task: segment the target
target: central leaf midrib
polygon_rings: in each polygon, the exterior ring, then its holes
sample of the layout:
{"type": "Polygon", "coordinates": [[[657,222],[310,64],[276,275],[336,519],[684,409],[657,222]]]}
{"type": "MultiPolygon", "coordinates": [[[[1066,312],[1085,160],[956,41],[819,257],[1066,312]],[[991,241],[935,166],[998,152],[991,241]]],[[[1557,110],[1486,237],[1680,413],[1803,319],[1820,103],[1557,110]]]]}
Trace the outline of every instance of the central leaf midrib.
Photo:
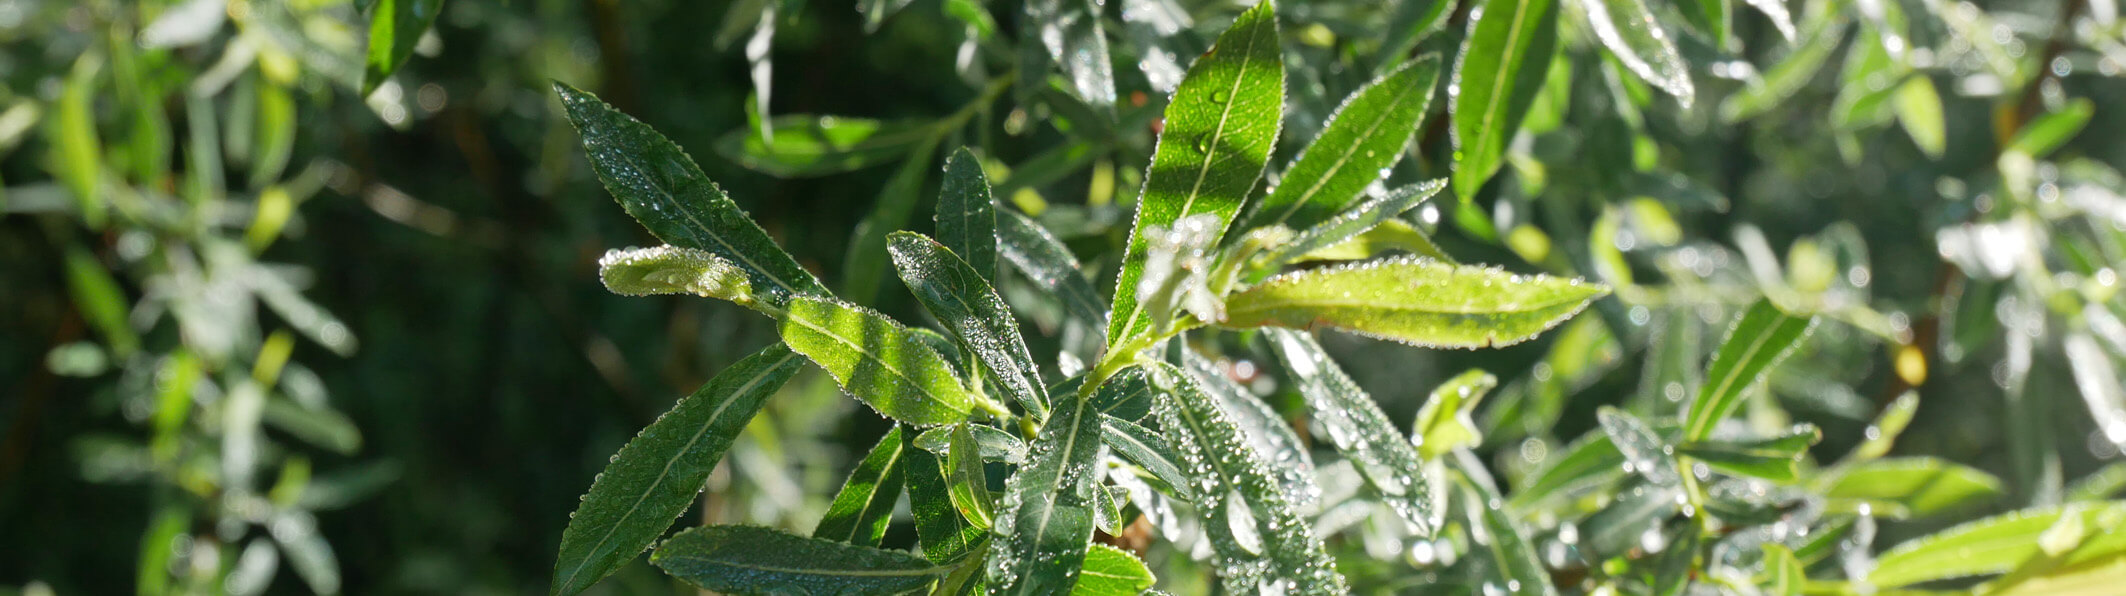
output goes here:
{"type": "MultiPolygon", "coordinates": [[[[651,176],[643,175],[644,185],[653,190],[669,201],[682,216],[703,234],[727,250],[735,257],[788,293],[797,294],[796,289],[786,282],[776,273],[768,270],[752,260],[750,256],[725,239],[713,229],[702,222],[678,199],[677,195],[666,189],[651,176]]],[[[628,162],[629,166],[638,172],[649,172],[632,152],[616,152],[620,159],[628,162]]],[[[672,150],[679,151],[675,145],[672,150]]]]}
{"type": "MultiPolygon", "coordinates": [[[[929,388],[918,382],[915,379],[857,343],[852,342],[825,328],[815,325],[796,316],[790,316],[786,320],[816,332],[836,342],[849,347],[862,357],[867,358],[885,370],[904,381],[918,393],[957,412],[965,413],[965,410],[951,407],[947,401],[930,392],[929,388]]],[[[851,378],[855,377],[852,370],[851,378]]]]}

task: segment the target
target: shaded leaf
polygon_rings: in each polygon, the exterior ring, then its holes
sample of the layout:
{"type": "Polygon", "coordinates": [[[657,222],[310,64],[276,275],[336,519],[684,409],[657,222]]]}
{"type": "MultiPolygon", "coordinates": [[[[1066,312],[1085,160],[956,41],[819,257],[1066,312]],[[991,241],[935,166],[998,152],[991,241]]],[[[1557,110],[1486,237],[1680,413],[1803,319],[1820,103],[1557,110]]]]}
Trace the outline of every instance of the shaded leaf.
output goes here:
{"type": "Polygon", "coordinates": [[[952,570],[910,554],[792,535],[778,530],[748,526],[711,526],[688,529],[663,542],[650,559],[666,572],[701,588],[729,594],[867,594],[900,593],[923,589],[952,570]]]}
{"type": "Polygon", "coordinates": [[[1417,448],[1398,431],[1370,396],[1343,372],[1311,336],[1299,331],[1271,330],[1266,333],[1283,365],[1313,412],[1315,422],[1324,429],[1340,451],[1348,456],[1368,482],[1384,495],[1383,500],[1421,535],[1430,535],[1431,493],[1419,471],[1424,467],[1417,448]]]}
{"type": "Polygon", "coordinates": [[[998,243],[1001,254],[1029,279],[1058,296],[1067,310],[1082,322],[1097,327],[1105,324],[1107,311],[1096,291],[1086,277],[1081,266],[1066,246],[1032,220],[1013,212],[1001,211],[996,218],[998,243]]]}
{"type": "Polygon", "coordinates": [[[1226,327],[1278,326],[1302,329],[1334,327],[1362,335],[1428,347],[1478,348],[1507,345],[1524,341],[1576,314],[1594,299],[1609,292],[1603,285],[1539,275],[1512,274],[1503,270],[1451,265],[1421,258],[1406,257],[1287,273],[1236,293],[1228,298],[1226,327]]]}
{"type": "Polygon", "coordinates": [[[781,388],[803,364],[797,355],[778,343],[728,367],[651,424],[619,451],[609,466],[595,480],[563,532],[552,588],[554,595],[579,593],[634,558],[664,533],[678,515],[690,505],[732,441],[760,409],[767,398],[781,388]]]}
{"type": "Polygon", "coordinates": [[[1036,437],[1026,463],[1007,480],[1004,499],[994,532],[996,536],[987,576],[991,594],[1050,594],[1068,591],[1080,581],[1081,565],[1090,563],[1086,550],[1095,526],[1094,491],[1100,491],[1096,466],[1102,452],[1101,417],[1088,395],[1070,395],[1036,437]]]}
{"type": "Polygon", "coordinates": [[[716,152],[749,169],[784,178],[824,176],[879,165],[908,155],[933,135],[933,128],[927,125],[831,115],[789,114],[766,119],[761,126],[733,131],[718,139],[715,145],[716,152]]]}
{"type": "Polygon", "coordinates": [[[441,11],[443,0],[376,0],[370,4],[370,20],[361,87],[361,94],[366,96],[373,91],[411,56],[420,37],[431,27],[441,11]]]}
{"type": "Polygon", "coordinates": [[[936,241],[911,232],[895,232],[888,237],[889,250],[901,278],[927,310],[960,340],[1013,400],[1017,402],[1037,421],[1047,417],[1048,397],[1038,372],[1009,307],[978,271],[936,241]]]}
{"type": "Polygon", "coordinates": [[[845,254],[842,289],[845,296],[855,303],[868,303],[877,296],[888,268],[887,237],[890,233],[904,229],[920,200],[920,194],[927,176],[931,169],[938,137],[931,136],[903,161],[881,191],[871,212],[858,224],[845,254]]]}
{"type": "MultiPolygon", "coordinates": [[[[1023,464],[1027,449],[1027,445],[1016,436],[993,427],[982,425],[969,425],[968,428],[983,461],[1023,464]]],[[[957,427],[941,427],[924,431],[912,439],[917,447],[940,456],[949,455],[951,451],[951,435],[957,427]]]]}
{"type": "Polygon", "coordinates": [[[1046,49],[1049,58],[1061,68],[1077,97],[1094,106],[1111,110],[1116,96],[1114,77],[1107,44],[1100,25],[1101,2],[1093,0],[1032,0],[1025,3],[1027,21],[1034,26],[1041,46],[1046,49]]]}
{"type": "Polygon", "coordinates": [[[1762,478],[1779,482],[1791,482],[1799,477],[1798,465],[1810,446],[1822,437],[1821,432],[1814,425],[1800,424],[1781,435],[1764,439],[1741,441],[1704,441],[1684,443],[1676,448],[1678,452],[1703,462],[1713,469],[1728,473],[1762,478]]]}
{"type": "Polygon", "coordinates": [[[994,526],[995,499],[990,489],[985,462],[969,428],[970,424],[962,423],[950,427],[948,436],[953,447],[945,456],[948,484],[947,494],[952,503],[964,517],[978,527],[987,528],[994,526]]]}
{"type": "Polygon", "coordinates": [[[906,482],[906,448],[903,428],[897,425],[878,441],[851,472],[813,532],[813,537],[864,546],[878,546],[887,528],[892,512],[906,482]]]}
{"type": "Polygon", "coordinates": [[[993,285],[997,270],[997,252],[999,241],[995,201],[990,185],[979,159],[963,146],[948,157],[934,219],[938,242],[962,259],[987,282],[993,285]]]}
{"type": "Polygon", "coordinates": [[[1638,474],[1656,485],[1673,486],[1680,481],[1672,448],[1644,422],[1612,407],[1604,406],[1598,410],[1598,421],[1603,431],[1624,458],[1627,470],[1638,474]]]}
{"type": "Polygon", "coordinates": [[[950,500],[949,487],[943,459],[919,447],[920,437],[902,433],[910,445],[904,449],[906,485],[918,539],[925,557],[936,563],[949,563],[964,555],[988,534],[985,530],[966,521],[950,500]]]}
{"type": "MultiPolygon", "coordinates": [[[[1342,243],[1397,217],[1435,194],[1446,186],[1446,179],[1437,179],[1398,188],[1381,197],[1364,201],[1305,230],[1264,259],[1265,264],[1276,265],[1291,261],[1301,256],[1342,243]]],[[[1429,240],[1418,231],[1417,235],[1429,246],[1429,240]]]]}
{"type": "Polygon", "coordinates": [[[1315,467],[1307,445],[1298,435],[1289,421],[1226,374],[1225,368],[1193,352],[1184,351],[1183,362],[1203,392],[1215,398],[1227,416],[1242,433],[1257,455],[1271,463],[1270,468],[1286,498],[1297,510],[1311,512],[1318,507],[1322,490],[1314,483],[1315,467]]]}
{"type": "MultiPolygon", "coordinates": [[[[1165,436],[1123,419],[1108,417],[1103,420],[1103,440],[1117,455],[1147,472],[1153,487],[1183,500],[1193,500],[1192,486],[1182,469],[1182,459],[1165,436]]],[[[1143,372],[1134,373],[1141,377],[1143,372]]]]}

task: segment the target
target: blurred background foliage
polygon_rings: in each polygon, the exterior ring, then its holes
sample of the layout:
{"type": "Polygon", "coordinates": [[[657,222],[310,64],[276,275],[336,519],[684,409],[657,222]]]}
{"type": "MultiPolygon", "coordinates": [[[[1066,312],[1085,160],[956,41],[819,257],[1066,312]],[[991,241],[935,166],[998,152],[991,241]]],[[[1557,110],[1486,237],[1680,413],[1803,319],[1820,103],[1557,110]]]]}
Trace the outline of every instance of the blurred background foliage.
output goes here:
{"type": "MultiPolygon", "coordinates": [[[[884,278],[883,230],[924,229],[945,148],[975,146],[1010,202],[1054,231],[1099,272],[1112,272],[1167,89],[1244,5],[1183,0],[1076,3],[957,0],[501,1],[0,0],[0,423],[0,584],[75,593],[188,592],[524,593],[542,591],[566,517],[608,454],[687,390],[776,337],[768,323],[722,302],[609,296],[592,275],[604,249],[651,242],[599,187],[547,87],[555,79],[588,89],[671,137],[798,258],[843,292],[914,322],[914,301],[884,278]],[[1039,33],[1088,15],[1111,58],[1111,87],[1049,62],[1039,33]]],[[[1478,192],[1434,199],[1407,219],[1463,261],[1590,277],[1619,288],[1587,315],[1531,344],[1481,353],[1420,350],[1327,333],[1327,345],[1395,420],[1411,420],[1435,385],[1473,366],[1497,375],[1501,387],[1473,411],[1488,472],[1515,489],[1591,430],[1605,404],[1647,417],[1673,416],[1733,316],[1760,296],[1826,320],[1744,411],[1755,429],[1806,421],[1824,429],[1813,458],[1834,462],[1881,432],[1876,415],[1915,386],[1920,406],[1890,455],[1966,483],[1930,502],[1909,502],[1930,484],[1846,487],[1812,474],[1820,500],[1795,525],[1864,526],[1840,552],[1866,554],[1976,515],[2116,493],[2126,424],[2117,366],[2126,349],[2115,263],[2126,262],[2126,144],[2117,142],[2126,50],[2112,0],[1795,0],[1652,3],[1696,90],[1686,105],[1601,48],[1580,3],[1560,3],[1559,50],[1500,173],[1478,192]]],[[[701,517],[807,529],[853,462],[887,427],[811,371],[769,403],[710,481],[701,517]]],[[[1310,141],[1339,100],[1396,62],[1424,52],[1456,56],[1475,2],[1296,0],[1280,8],[1291,89],[1277,164],[1310,141]]],[[[1436,582],[1466,541],[1410,542],[1377,511],[1333,540],[1357,589],[1396,591],[1436,582]]],[[[1447,175],[1457,159],[1448,132],[1449,76],[1390,186],[1447,175]]],[[[1559,582],[1572,578],[1558,524],[1600,504],[1512,499],[1559,582]]],[[[1035,354],[1086,342],[1036,286],[1015,277],[1001,288],[1034,324],[1035,354]]],[[[1307,429],[1297,393],[1268,373],[1265,347],[1236,337],[1230,370],[1307,429]]],[[[600,589],[657,593],[677,586],[638,561],[600,589]]],[[[1149,556],[1169,590],[1194,592],[1185,551],[1149,556]]],[[[913,537],[898,521],[887,544],[913,537]]]]}

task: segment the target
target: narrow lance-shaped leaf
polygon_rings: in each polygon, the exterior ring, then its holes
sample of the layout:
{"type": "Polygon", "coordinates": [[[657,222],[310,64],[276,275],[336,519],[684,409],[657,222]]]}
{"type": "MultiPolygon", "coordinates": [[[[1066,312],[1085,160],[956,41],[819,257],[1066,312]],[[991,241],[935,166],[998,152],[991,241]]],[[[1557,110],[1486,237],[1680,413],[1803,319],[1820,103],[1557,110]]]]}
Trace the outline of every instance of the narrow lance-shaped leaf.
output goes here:
{"type": "Polygon", "coordinates": [[[1202,391],[1188,375],[1170,365],[1156,362],[1147,365],[1152,382],[1163,394],[1155,409],[1163,427],[1179,445],[1190,474],[1199,488],[1198,510],[1206,516],[1205,530],[1210,536],[1214,559],[1227,592],[1251,594],[1276,584],[1298,594],[1342,594],[1346,588],[1333,559],[1274,481],[1269,462],[1247,444],[1246,439],[1214,399],[1202,391]]]}
{"type": "Polygon", "coordinates": [[[1367,186],[1379,180],[1399,160],[1426,113],[1440,71],[1439,57],[1428,55],[1409,62],[1368,84],[1347,98],[1330,117],[1320,136],[1310,142],[1242,228],[1252,229],[1281,223],[1294,229],[1305,229],[1329,219],[1357,199],[1367,186]]]}
{"type": "Polygon", "coordinates": [[[1062,70],[1077,96],[1090,105],[1112,110],[1116,92],[1108,46],[1100,24],[1101,2],[1093,0],[1032,0],[1025,3],[1027,21],[1036,27],[1039,41],[1050,57],[1062,70]]]}
{"type": "Polygon", "coordinates": [[[1768,596],[1800,596],[1807,580],[1804,567],[1792,550],[1782,544],[1769,543],[1764,546],[1764,555],[1763,559],[1764,573],[1760,575],[1759,583],[1768,596]]]}
{"type": "Polygon", "coordinates": [[[609,466],[597,477],[563,534],[552,587],[553,594],[572,594],[582,591],[641,553],[689,506],[732,441],[767,400],[792,377],[804,361],[779,343],[732,365],[656,420],[619,451],[609,466]]]}
{"type": "MultiPolygon", "coordinates": [[[[1265,264],[1274,265],[1289,262],[1307,254],[1336,245],[1364,233],[1414,207],[1435,194],[1447,185],[1446,179],[1436,179],[1395,189],[1383,196],[1362,202],[1305,230],[1265,259],[1265,264]]],[[[1420,231],[1418,237],[1424,237],[1420,231]]]]}
{"type": "Polygon", "coordinates": [[[763,120],[758,126],[733,131],[718,139],[715,145],[716,152],[747,168],[781,178],[798,178],[830,175],[879,165],[907,155],[935,134],[933,128],[922,123],[886,121],[835,115],[787,114],[763,120]]]}
{"type": "Polygon", "coordinates": [[[1644,477],[1647,481],[1664,486],[1673,486],[1680,480],[1673,456],[1673,449],[1646,423],[1615,408],[1604,406],[1597,411],[1599,425],[1624,457],[1627,469],[1644,477]]]}
{"type": "Polygon", "coordinates": [[[651,557],[651,561],[666,572],[703,589],[732,594],[873,594],[904,593],[923,589],[953,570],[910,554],[793,535],[778,530],[748,526],[709,526],[689,529],[665,541],[651,557]]]}
{"type": "Polygon", "coordinates": [[[1825,480],[1824,496],[1834,499],[1852,499],[1874,506],[1886,517],[1925,516],[1973,504],[2002,492],[2002,482],[1993,476],[1968,466],[1930,457],[1899,457],[1873,460],[1846,468],[1839,474],[1825,480]]]}
{"type": "Polygon", "coordinates": [[[864,546],[877,546],[885,533],[892,511],[905,483],[906,449],[902,427],[895,425],[866,455],[851,472],[813,532],[813,537],[864,546]]]}
{"type": "Polygon", "coordinates": [[[1501,507],[1491,505],[1500,501],[1500,496],[1494,487],[1470,477],[1469,468],[1482,465],[1464,450],[1448,460],[1454,469],[1463,497],[1463,507],[1468,514],[1470,528],[1482,530],[1476,533],[1477,547],[1484,550],[1471,554],[1489,557],[1505,584],[1513,586],[1512,593],[1554,596],[1557,591],[1536,555],[1534,545],[1513,522],[1513,518],[1501,507]]]}
{"type": "Polygon", "coordinates": [[[1156,578],[1143,562],[1128,552],[1105,544],[1094,544],[1086,556],[1079,582],[1069,593],[1073,596],[1136,596],[1151,588],[1156,583],[1156,578]]]}
{"type": "Polygon", "coordinates": [[[365,55],[361,92],[366,95],[373,91],[411,56],[418,40],[432,25],[441,11],[443,0],[377,0],[371,6],[368,40],[365,55]]]}
{"type": "Polygon", "coordinates": [[[985,462],[969,428],[973,425],[964,423],[950,427],[948,433],[949,441],[953,448],[945,456],[948,484],[947,494],[952,503],[964,517],[979,527],[988,528],[994,525],[995,498],[990,489],[985,462]]]}
{"type": "Polygon", "coordinates": [[[1404,439],[1370,396],[1342,371],[1311,336],[1303,332],[1271,329],[1268,334],[1279,358],[1313,412],[1316,422],[1324,428],[1339,450],[1347,454],[1367,480],[1384,495],[1383,500],[1420,534],[1430,535],[1430,492],[1418,471],[1424,468],[1423,461],[1412,443],[1404,439]]]}
{"type": "Polygon", "coordinates": [[[1801,424],[1780,435],[1759,440],[1689,442],[1676,447],[1678,452],[1705,463],[1712,468],[1727,473],[1758,477],[1780,482],[1790,482],[1799,477],[1799,461],[1807,455],[1808,447],[1821,438],[1821,431],[1811,424],[1801,424]]]}
{"type": "Polygon", "coordinates": [[[976,360],[987,369],[1005,391],[1037,421],[1047,417],[1048,398],[1038,372],[1009,307],[978,271],[936,241],[911,232],[897,232],[889,236],[888,248],[900,277],[927,310],[967,346],[976,360]]]}
{"type": "Polygon", "coordinates": [[[1797,347],[1813,327],[1815,318],[1800,318],[1787,315],[1767,300],[1760,300],[1749,308],[1730,329],[1708,368],[1706,381],[1689,409],[1683,440],[1700,440],[1708,437],[1717,423],[1741,405],[1744,391],[1759,380],[1797,347]]]}
{"type": "Polygon", "coordinates": [[[1112,417],[1103,418],[1103,439],[1120,457],[1149,473],[1152,486],[1183,500],[1193,500],[1192,486],[1182,469],[1182,458],[1171,446],[1167,437],[1130,421],[1112,417]]]}
{"type": "Polygon", "coordinates": [[[1782,0],[1744,0],[1750,5],[1766,16],[1786,41],[1791,42],[1796,38],[1796,29],[1789,11],[1782,0]]]}
{"type": "Polygon", "coordinates": [[[1108,345],[1118,345],[1124,339],[1150,332],[1153,315],[1139,304],[1138,286],[1144,275],[1149,246],[1148,229],[1172,229],[1183,217],[1210,213],[1221,230],[1232,220],[1261,174],[1282,122],[1284,75],[1273,0],[1263,0],[1243,14],[1219,38],[1212,50],[1196,60],[1175,92],[1165,112],[1165,122],[1141,194],[1133,230],[1118,279],[1107,336],[1108,345]]]}
{"type": "Polygon", "coordinates": [[[946,360],[905,327],[874,311],[828,299],[801,297],[791,300],[780,328],[783,339],[792,349],[812,359],[834,376],[843,390],[888,417],[917,426],[931,426],[961,422],[977,410],[1002,415],[1002,407],[968,392],[954,376],[946,360]]]}
{"type": "Polygon", "coordinates": [[[1582,5],[1595,35],[1618,61],[1639,77],[1675,97],[1682,106],[1689,107],[1695,97],[1688,68],[1665,31],[1642,0],[1583,0],[1582,5]]]}
{"type": "Polygon", "coordinates": [[[1276,326],[1303,329],[1334,327],[1358,334],[1427,347],[1476,348],[1507,345],[1526,340],[1580,312],[1589,302],[1608,293],[1607,286],[1540,275],[1513,274],[1497,269],[1450,265],[1422,258],[1406,257],[1282,274],[1228,297],[1226,327],[1276,326]]]}
{"type": "MultiPolygon", "coordinates": [[[[981,458],[986,461],[1007,463],[1016,465],[1024,462],[1027,449],[1026,444],[1016,436],[994,427],[983,425],[968,425],[968,429],[976,444],[981,458]]],[[[951,436],[957,427],[940,427],[925,431],[914,437],[913,441],[916,446],[931,453],[945,456],[951,452],[951,436]]]]}
{"type": "Polygon", "coordinates": [[[1226,374],[1222,367],[1191,351],[1183,350],[1183,362],[1196,381],[1197,387],[1217,401],[1226,415],[1242,433],[1255,452],[1270,464],[1270,469],[1288,502],[1297,510],[1311,512],[1318,507],[1322,491],[1314,481],[1315,469],[1308,447],[1300,438],[1288,420],[1226,374]]]}
{"type": "Polygon", "coordinates": [[[1026,464],[1009,478],[994,532],[996,537],[987,576],[991,594],[1053,594],[1068,591],[1077,583],[1095,524],[1094,491],[1098,490],[1096,464],[1102,451],[1100,415],[1089,396],[1073,395],[1066,398],[1036,438],[1026,464]]]}
{"type": "MultiPolygon", "coordinates": [[[[1720,108],[1721,121],[1728,123],[1734,123],[1754,117],[1779,106],[1802,88],[1813,78],[1844,39],[1847,24],[1842,17],[1826,17],[1811,21],[1805,33],[1787,56],[1765,71],[1762,77],[1753,78],[1748,86],[1724,100],[1720,108]]],[[[1824,11],[1836,15],[1839,11],[1824,11]]]]}
{"type": "Polygon", "coordinates": [[[97,81],[105,63],[101,52],[83,52],[70,70],[48,129],[52,154],[49,162],[55,176],[76,199],[84,222],[91,228],[103,228],[108,208],[100,188],[102,180],[102,145],[96,131],[94,103],[98,90],[97,81]]]}
{"type": "Polygon", "coordinates": [[[752,288],[743,271],[713,253],[700,250],[666,245],[657,247],[610,250],[599,261],[600,277],[610,292],[623,295],[640,296],[670,294],[686,294],[723,299],[749,306],[753,305],[752,288]]]}
{"type": "Polygon", "coordinates": [[[903,433],[908,444],[904,449],[906,486],[919,543],[926,558],[940,564],[951,562],[965,554],[987,534],[985,530],[967,522],[950,500],[948,482],[943,460],[929,451],[919,448],[917,440],[907,433],[903,433]]]}
{"type": "Polygon", "coordinates": [[[825,288],[772,240],[710,180],[679,147],[644,124],[611,108],[593,95],[556,82],[554,88],[562,100],[571,121],[583,136],[583,143],[599,179],[629,213],[658,238],[671,245],[706,250],[732,262],[745,271],[754,288],[769,304],[778,306],[796,294],[827,295],[825,288]]]}
{"type": "Polygon", "coordinates": [[[1437,458],[1461,447],[1474,447],[1482,443],[1482,434],[1470,416],[1481,399],[1499,383],[1497,377],[1481,369],[1470,369],[1447,380],[1435,388],[1419,411],[1413,423],[1411,442],[1417,446],[1418,453],[1426,459],[1437,458]]]}
{"type": "Polygon", "coordinates": [[[1503,163],[1503,153],[1535,98],[1555,54],[1558,17],[1554,0],[1487,0],[1463,44],[1451,82],[1455,154],[1454,191],[1466,204],[1503,163]]]}
{"type": "Polygon", "coordinates": [[[1066,246],[1032,220],[1015,212],[1001,211],[996,217],[998,246],[1003,256],[1031,280],[1058,296],[1069,313],[1084,323],[1097,327],[1105,325],[1107,312],[1100,297],[1085,276],[1082,267],[1066,246]]]}
{"type": "Polygon", "coordinates": [[[947,160],[939,198],[935,208],[934,221],[938,241],[973,268],[984,281],[993,285],[997,269],[997,247],[999,238],[995,202],[990,184],[979,160],[969,149],[962,147],[954,152],[947,160]]]}
{"type": "Polygon", "coordinates": [[[882,190],[872,211],[858,225],[846,253],[842,289],[848,298],[857,303],[866,303],[875,298],[885,276],[887,253],[885,249],[888,235],[903,228],[914,212],[926,177],[932,166],[937,138],[933,134],[904,160],[882,190]]]}
{"type": "Polygon", "coordinates": [[[2080,504],[2022,510],[1966,523],[1898,545],[1883,554],[1868,577],[1869,582],[1881,588],[1894,588],[1923,582],[2002,573],[2042,552],[2045,532],[2061,522],[2063,516],[2078,516],[2081,523],[2095,527],[2106,517],[2126,514],[2126,503],[2114,501],[2096,504],[2080,504]]]}

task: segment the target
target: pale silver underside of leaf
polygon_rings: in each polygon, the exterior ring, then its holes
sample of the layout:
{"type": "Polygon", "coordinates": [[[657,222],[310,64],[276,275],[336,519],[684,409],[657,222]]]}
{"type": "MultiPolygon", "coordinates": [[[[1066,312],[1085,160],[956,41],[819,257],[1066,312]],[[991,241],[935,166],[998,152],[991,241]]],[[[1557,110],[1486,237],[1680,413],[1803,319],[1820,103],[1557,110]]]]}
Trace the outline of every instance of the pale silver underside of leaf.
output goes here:
{"type": "Polygon", "coordinates": [[[608,289],[617,294],[633,296],[684,294],[724,299],[744,304],[753,301],[750,283],[741,269],[708,251],[666,245],[648,248],[610,249],[599,261],[600,277],[608,289]]]}

